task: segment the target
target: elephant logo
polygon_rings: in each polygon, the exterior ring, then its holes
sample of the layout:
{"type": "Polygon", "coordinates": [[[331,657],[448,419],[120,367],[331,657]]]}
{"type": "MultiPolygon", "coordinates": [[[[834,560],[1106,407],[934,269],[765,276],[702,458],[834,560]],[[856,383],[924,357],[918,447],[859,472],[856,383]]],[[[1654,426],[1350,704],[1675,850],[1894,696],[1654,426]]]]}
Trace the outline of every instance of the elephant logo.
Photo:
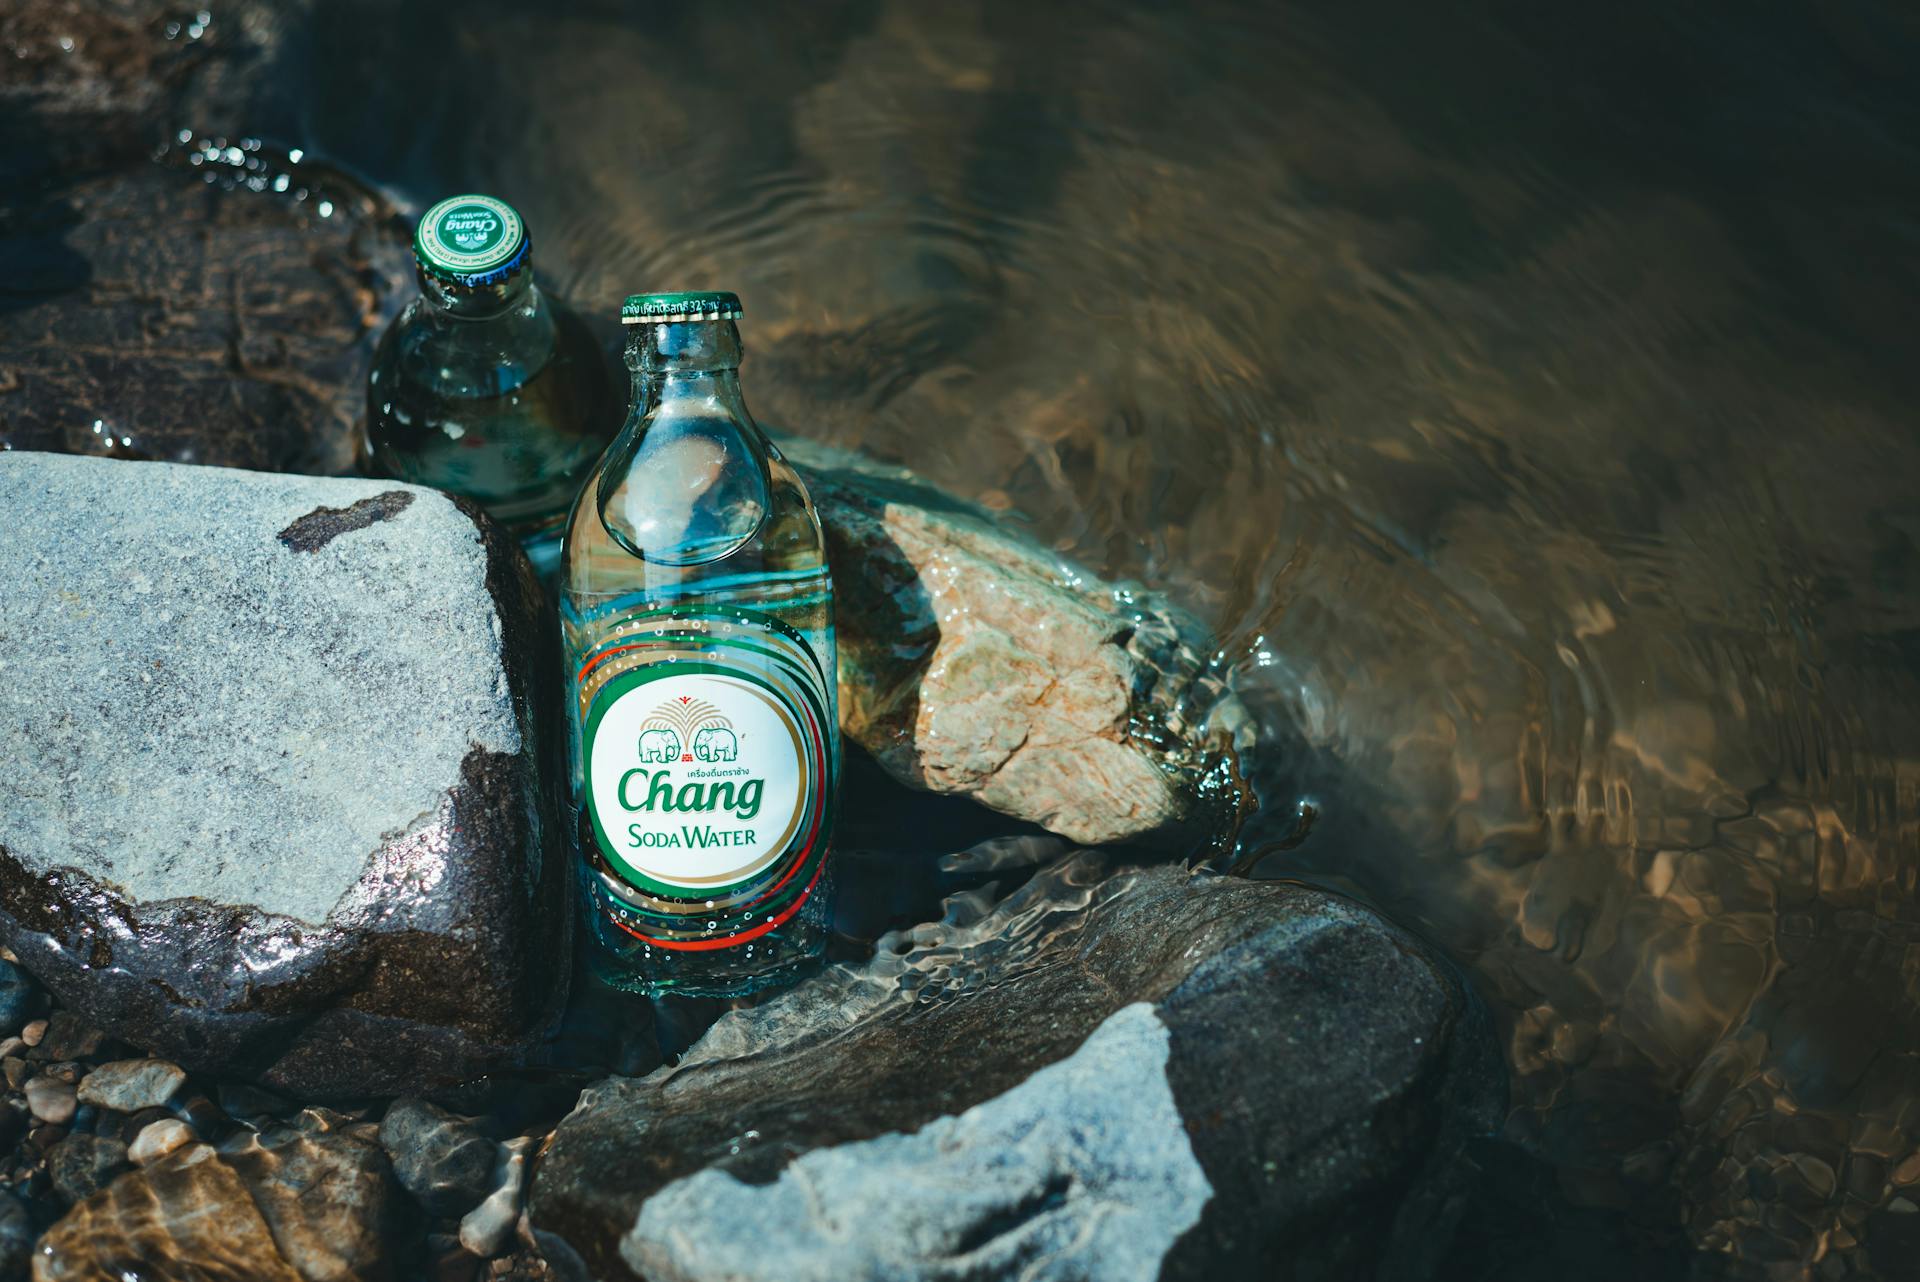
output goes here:
{"type": "Polygon", "coordinates": [[[736,736],[730,728],[714,723],[708,723],[698,730],[694,737],[692,748],[694,754],[704,762],[731,761],[736,759],[738,750],[736,736]]]}
{"type": "Polygon", "coordinates": [[[640,761],[651,763],[668,763],[678,759],[681,754],[681,740],[672,728],[653,728],[643,730],[639,738],[638,755],[640,761]]]}
{"type": "Polygon", "coordinates": [[[662,703],[642,723],[639,744],[639,760],[650,763],[731,761],[736,759],[738,751],[737,739],[730,721],[712,703],[689,696],[681,696],[662,703]]]}

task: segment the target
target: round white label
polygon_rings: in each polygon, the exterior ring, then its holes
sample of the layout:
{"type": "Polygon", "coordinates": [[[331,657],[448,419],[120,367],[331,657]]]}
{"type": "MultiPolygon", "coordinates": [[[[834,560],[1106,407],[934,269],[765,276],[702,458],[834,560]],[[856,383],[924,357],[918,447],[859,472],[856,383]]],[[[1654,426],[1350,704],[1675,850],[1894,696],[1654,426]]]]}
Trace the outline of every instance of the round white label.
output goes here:
{"type": "Polygon", "coordinates": [[[646,677],[620,690],[590,724],[586,746],[587,796],[605,851],[626,870],[666,891],[719,893],[761,872],[789,848],[807,810],[813,771],[806,736],[794,712],[770,685],[730,675],[705,672],[646,677]]]}

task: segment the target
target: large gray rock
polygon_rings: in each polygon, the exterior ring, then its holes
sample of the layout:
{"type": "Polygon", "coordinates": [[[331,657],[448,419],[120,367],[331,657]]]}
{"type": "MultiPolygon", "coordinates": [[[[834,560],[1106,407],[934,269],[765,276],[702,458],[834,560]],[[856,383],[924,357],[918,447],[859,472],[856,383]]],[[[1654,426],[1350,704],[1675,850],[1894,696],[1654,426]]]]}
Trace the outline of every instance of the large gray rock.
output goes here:
{"type": "Polygon", "coordinates": [[[1082,853],[1050,868],[992,910],[963,897],[944,923],[883,939],[871,964],[838,967],[761,1006],[726,1014],[676,1067],[592,1087],[555,1133],[534,1178],[530,1217],[557,1268],[596,1278],[711,1279],[992,1276],[1150,1278],[1423,1276],[1445,1246],[1465,1172],[1464,1141],[1497,1125],[1505,1093],[1489,1029],[1456,974],[1412,939],[1361,908],[1302,887],[1193,875],[1173,867],[1111,872],[1101,857],[1082,853]]]}
{"type": "Polygon", "coordinates": [[[835,587],[842,728],[900,780],[936,792],[961,794],[1085,844],[1156,838],[1189,849],[1199,836],[1228,841],[1236,804],[1215,796],[1221,761],[1179,734],[1178,704],[1210,647],[1200,624],[1148,594],[1101,581],[904,472],[804,442],[783,442],[783,451],[802,466],[827,536],[835,587]]]}
{"type": "Polygon", "coordinates": [[[0,788],[0,937],[58,998],[117,1036],[181,1062],[307,1094],[378,1094],[467,1076],[512,1054],[540,1025],[565,977],[567,904],[551,771],[542,769],[536,690],[555,670],[538,590],[518,549],[474,511],[435,491],[407,486],[0,452],[0,574],[11,587],[0,599],[0,788]]]}

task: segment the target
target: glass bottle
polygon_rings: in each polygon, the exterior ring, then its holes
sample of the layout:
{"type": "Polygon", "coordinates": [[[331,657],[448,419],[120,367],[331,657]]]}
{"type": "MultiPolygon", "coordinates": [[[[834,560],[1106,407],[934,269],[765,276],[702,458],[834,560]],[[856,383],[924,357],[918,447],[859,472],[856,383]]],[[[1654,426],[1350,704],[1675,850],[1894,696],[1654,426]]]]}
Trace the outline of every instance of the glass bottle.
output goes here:
{"type": "Polygon", "coordinates": [[[538,289],[531,266],[531,240],[523,221],[510,205],[489,195],[467,194],[443,200],[428,210],[417,227],[414,250],[422,294],[403,310],[379,342],[368,384],[367,471],[452,491],[475,499],[520,539],[542,580],[551,583],[557,574],[566,512],[611,430],[613,402],[606,364],[591,333],[576,314],[538,289]]]}
{"type": "Polygon", "coordinates": [[[828,862],[840,768],[831,586],[819,521],[803,483],[752,419],[740,389],[739,299],[731,293],[635,295],[622,307],[634,393],[629,417],[576,500],[567,528],[560,607],[566,655],[574,821],[590,958],[605,981],[637,993],[732,996],[788,981],[817,963],[824,950],[831,884],[828,862]]]}

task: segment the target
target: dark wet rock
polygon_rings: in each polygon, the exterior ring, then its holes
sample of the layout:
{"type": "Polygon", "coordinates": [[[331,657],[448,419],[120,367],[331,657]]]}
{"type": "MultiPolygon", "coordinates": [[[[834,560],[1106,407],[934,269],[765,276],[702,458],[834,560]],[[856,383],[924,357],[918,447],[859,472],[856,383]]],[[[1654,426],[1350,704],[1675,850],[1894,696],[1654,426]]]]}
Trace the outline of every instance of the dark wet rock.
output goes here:
{"type": "Polygon", "coordinates": [[[45,995],[24,970],[11,963],[0,960],[0,1039],[19,1030],[28,1022],[43,1013],[46,1007],[45,995]]]}
{"type": "Polygon", "coordinates": [[[163,1059],[112,1061],[92,1069],[79,1084],[78,1097],[82,1103],[126,1113],[165,1105],[186,1081],[186,1074],[177,1066],[163,1059]]]}
{"type": "Polygon", "coordinates": [[[22,1282],[26,1277],[36,1234],[28,1208],[10,1192],[0,1188],[0,1282],[22,1282]]]}
{"type": "Polygon", "coordinates": [[[1100,581],[903,472],[799,441],[782,447],[803,468],[825,528],[836,581],[842,727],[898,779],[936,792],[959,793],[1088,845],[1152,837],[1190,846],[1201,831],[1217,835],[1235,816],[1214,797],[1219,762],[1174,732],[1176,703],[1208,645],[1203,628],[1171,607],[1100,581]]]}
{"type": "Polygon", "coordinates": [[[0,80],[0,347],[0,446],[324,473],[347,471],[355,454],[362,374],[374,340],[412,274],[404,233],[386,202],[356,183],[241,132],[256,117],[251,90],[289,6],[238,0],[203,25],[193,9],[144,0],[21,0],[0,10],[0,42],[9,70],[0,80]]]}
{"type": "Polygon", "coordinates": [[[1131,1278],[1425,1276],[1445,1243],[1467,1171],[1465,1140],[1497,1124],[1505,1091],[1486,1019],[1451,969],[1405,934],[1357,906],[1303,887],[1192,875],[1175,868],[1118,871],[1085,853],[1047,870],[990,912],[963,896],[944,923],[884,938],[871,964],[836,967],[763,1005],[726,1014],[676,1067],[593,1086],[556,1132],[533,1180],[530,1220],[550,1256],[597,1278],[705,1279],[1032,1275],[1131,1278]]]}
{"type": "Polygon", "coordinates": [[[95,161],[116,154],[131,158],[153,142],[154,115],[204,51],[197,40],[168,39],[159,19],[162,6],[134,0],[18,0],[0,11],[0,45],[12,65],[0,84],[0,138],[10,133],[15,152],[37,136],[67,164],[95,161]]]}
{"type": "Polygon", "coordinates": [[[538,589],[520,551],[477,511],[424,488],[397,514],[298,553],[278,536],[307,515],[408,487],[14,452],[1,453],[0,597],[1,761],[13,798],[0,816],[0,938],[58,999],[124,1040],[176,1061],[307,1097],[386,1094],[467,1077],[517,1055],[545,1024],[567,974],[567,907],[553,771],[545,769],[536,688],[553,678],[555,661],[538,589]]]}
{"type": "Polygon", "coordinates": [[[76,1132],[66,1138],[50,1153],[49,1168],[54,1192],[63,1204],[71,1205],[93,1194],[130,1166],[127,1145],[117,1140],[76,1132]]]}
{"type": "Polygon", "coordinates": [[[284,1096],[242,1083],[220,1083],[216,1088],[219,1110],[231,1117],[256,1127],[273,1120],[283,1118],[296,1111],[297,1106],[284,1096]]]}
{"type": "Polygon", "coordinates": [[[210,186],[191,175],[143,162],[137,167],[82,179],[0,223],[0,262],[18,258],[43,264],[35,277],[10,283],[32,306],[0,313],[0,444],[18,450],[44,450],[313,473],[340,473],[354,464],[365,364],[404,275],[404,239],[389,230],[372,198],[353,198],[339,182],[324,219],[313,202],[293,206],[270,194],[210,186]]]}
{"type": "Polygon", "coordinates": [[[405,1098],[395,1101],[380,1124],[379,1139],[390,1158],[399,1181],[430,1214],[438,1216],[462,1216],[492,1191],[499,1144],[479,1133],[469,1122],[419,1098],[405,1098]]]}

